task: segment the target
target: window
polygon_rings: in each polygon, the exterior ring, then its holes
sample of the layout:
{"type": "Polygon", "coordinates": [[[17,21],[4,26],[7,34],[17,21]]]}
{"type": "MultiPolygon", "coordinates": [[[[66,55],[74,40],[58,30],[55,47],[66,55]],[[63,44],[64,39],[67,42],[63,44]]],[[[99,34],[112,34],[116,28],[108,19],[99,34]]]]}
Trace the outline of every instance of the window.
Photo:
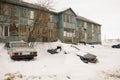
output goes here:
{"type": "Polygon", "coordinates": [[[69,35],[69,37],[73,37],[73,32],[70,32],[69,35]]]}
{"type": "Polygon", "coordinates": [[[64,16],[63,20],[64,18],[64,22],[71,23],[75,23],[75,17],[72,15],[68,14],[64,14],[63,18],[64,16]]]}
{"type": "Polygon", "coordinates": [[[52,38],[52,31],[50,29],[49,32],[50,38],[52,38]]]}
{"type": "Polygon", "coordinates": [[[75,31],[72,29],[65,28],[64,31],[64,36],[67,37],[71,37],[69,38],[75,37],[75,31]]]}
{"type": "Polygon", "coordinates": [[[92,23],[92,33],[94,33],[94,25],[92,23]]]}
{"type": "Polygon", "coordinates": [[[68,20],[69,18],[68,22],[71,23],[71,19],[72,21],[71,16],[72,15],[68,15],[68,20]]]}
{"type": "Polygon", "coordinates": [[[5,26],[5,34],[4,32],[5,36],[9,36],[9,27],[7,26],[5,26]]]}
{"type": "Polygon", "coordinates": [[[2,12],[2,3],[0,3],[0,15],[2,12]]]}
{"type": "Polygon", "coordinates": [[[63,18],[65,18],[65,22],[67,22],[67,15],[65,13],[65,17],[63,18]]]}
{"type": "Polygon", "coordinates": [[[0,38],[2,35],[2,26],[0,24],[0,38]]]}
{"type": "Polygon", "coordinates": [[[56,23],[48,22],[48,25],[49,29],[53,29],[55,24],[56,23]]]}
{"type": "Polygon", "coordinates": [[[20,18],[20,24],[25,25],[29,24],[28,23],[28,22],[27,18],[20,18]]]}
{"type": "Polygon", "coordinates": [[[69,15],[66,15],[67,20],[65,21],[68,22],[69,22],[69,15]]]}
{"type": "Polygon", "coordinates": [[[3,4],[2,11],[4,15],[10,15],[10,10],[11,10],[8,4],[3,4]]]}
{"type": "Polygon", "coordinates": [[[66,32],[66,37],[70,37],[69,34],[69,32],[66,32]]]}
{"type": "Polygon", "coordinates": [[[34,19],[34,11],[30,11],[30,19],[34,19]]]}
{"type": "Polygon", "coordinates": [[[64,22],[66,22],[66,15],[64,13],[63,18],[64,22]]]}
{"type": "Polygon", "coordinates": [[[75,23],[75,17],[73,16],[71,16],[71,22],[74,23],[75,23]]]}
{"type": "Polygon", "coordinates": [[[89,23],[85,22],[84,23],[84,28],[86,29],[87,28],[87,24],[89,23]]]}
{"type": "Polygon", "coordinates": [[[4,19],[3,20],[4,16],[0,16],[0,21],[1,23],[4,19]]]}
{"type": "Polygon", "coordinates": [[[87,36],[88,40],[92,40],[92,34],[88,33],[87,36]]]}
{"type": "Polygon", "coordinates": [[[98,33],[100,33],[100,26],[96,26],[98,27],[98,33]]]}
{"type": "Polygon", "coordinates": [[[69,22],[70,20],[70,19],[69,15],[65,14],[64,15],[64,22],[69,22]]]}
{"type": "Polygon", "coordinates": [[[82,20],[81,26],[84,27],[85,25],[83,21],[82,20]]]}
{"type": "Polygon", "coordinates": [[[53,22],[53,15],[51,15],[49,16],[50,22],[53,22]]]}
{"type": "Polygon", "coordinates": [[[94,29],[95,34],[97,31],[97,26],[95,24],[94,29]]]}
{"type": "Polygon", "coordinates": [[[28,9],[24,8],[20,8],[22,9],[22,13],[21,16],[26,18],[27,17],[29,16],[28,9]]]}
{"type": "Polygon", "coordinates": [[[34,22],[33,20],[28,20],[28,24],[29,26],[33,26],[34,22]]]}
{"type": "Polygon", "coordinates": [[[67,33],[65,30],[64,33],[65,38],[67,33]]]}
{"type": "Polygon", "coordinates": [[[19,16],[19,8],[15,6],[12,6],[11,11],[11,15],[14,16],[19,16]]]}

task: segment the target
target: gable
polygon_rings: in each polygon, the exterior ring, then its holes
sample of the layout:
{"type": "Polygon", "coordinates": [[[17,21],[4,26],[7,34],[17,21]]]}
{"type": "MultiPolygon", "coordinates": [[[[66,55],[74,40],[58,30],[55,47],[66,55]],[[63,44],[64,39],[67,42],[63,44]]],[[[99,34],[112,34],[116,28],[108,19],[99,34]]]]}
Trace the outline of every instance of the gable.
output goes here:
{"type": "Polygon", "coordinates": [[[75,16],[77,16],[75,12],[70,8],[67,9],[62,11],[57,14],[63,14],[64,13],[69,14],[75,16]]]}
{"type": "Polygon", "coordinates": [[[67,10],[63,13],[68,14],[75,16],[76,16],[74,12],[73,11],[69,9],[70,10],[67,10]]]}

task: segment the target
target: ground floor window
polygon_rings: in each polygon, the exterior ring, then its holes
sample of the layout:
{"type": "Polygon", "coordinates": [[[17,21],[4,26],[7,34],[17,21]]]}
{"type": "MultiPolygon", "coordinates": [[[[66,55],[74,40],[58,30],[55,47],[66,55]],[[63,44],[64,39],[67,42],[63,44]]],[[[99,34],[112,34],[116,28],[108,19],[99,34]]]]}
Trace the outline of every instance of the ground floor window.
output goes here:
{"type": "Polygon", "coordinates": [[[2,26],[0,24],[0,38],[2,35],[2,26]]]}
{"type": "Polygon", "coordinates": [[[63,37],[64,35],[64,41],[67,42],[74,42],[75,38],[75,30],[74,29],[64,28],[63,37]]]}
{"type": "Polygon", "coordinates": [[[0,25],[0,37],[5,36],[9,36],[9,26],[0,25]]]}
{"type": "Polygon", "coordinates": [[[9,36],[9,27],[7,26],[6,25],[4,31],[5,29],[4,33],[4,36],[9,36]]]}
{"type": "Polygon", "coordinates": [[[87,40],[90,41],[92,40],[92,34],[91,33],[87,33],[87,40]]]}
{"type": "Polygon", "coordinates": [[[75,37],[75,31],[76,30],[72,29],[65,28],[64,31],[64,35],[63,33],[64,37],[71,37],[69,38],[75,37]]]}

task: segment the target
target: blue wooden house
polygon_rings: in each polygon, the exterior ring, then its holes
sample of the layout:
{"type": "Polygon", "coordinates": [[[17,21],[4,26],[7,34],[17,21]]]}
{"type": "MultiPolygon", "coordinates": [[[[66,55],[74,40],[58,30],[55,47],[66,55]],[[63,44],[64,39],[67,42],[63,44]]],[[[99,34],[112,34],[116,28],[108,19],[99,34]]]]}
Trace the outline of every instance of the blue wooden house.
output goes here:
{"type": "Polygon", "coordinates": [[[5,39],[9,36],[15,34],[17,34],[21,36],[24,41],[27,41],[29,37],[29,35],[32,35],[32,37],[36,38],[37,41],[46,42],[57,41],[58,39],[66,43],[89,43],[87,44],[101,43],[101,25],[97,23],[86,18],[82,17],[78,15],[70,8],[67,9],[59,12],[50,11],[46,9],[44,9],[37,5],[28,3],[22,1],[10,0],[1,0],[0,3],[0,38],[4,38],[5,39]],[[31,32],[32,30],[32,34],[31,32]]]}
{"type": "Polygon", "coordinates": [[[86,18],[82,17],[78,15],[76,15],[76,13],[70,8],[67,9],[60,12],[58,12],[58,19],[59,17],[58,21],[59,19],[58,24],[59,22],[58,31],[58,37],[62,42],[69,43],[81,43],[96,44],[100,44],[101,42],[101,25],[93,21],[86,18]]]}

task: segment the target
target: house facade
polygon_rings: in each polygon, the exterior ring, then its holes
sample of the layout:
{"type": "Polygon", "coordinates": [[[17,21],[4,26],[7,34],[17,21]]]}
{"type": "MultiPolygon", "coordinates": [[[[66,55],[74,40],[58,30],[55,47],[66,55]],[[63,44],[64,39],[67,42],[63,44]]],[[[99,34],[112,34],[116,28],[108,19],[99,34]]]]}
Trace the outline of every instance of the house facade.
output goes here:
{"type": "Polygon", "coordinates": [[[32,4],[21,1],[11,0],[1,0],[0,3],[0,38],[4,38],[5,39],[11,35],[20,35],[24,41],[33,40],[35,39],[35,41],[48,42],[57,41],[58,39],[66,43],[74,43],[85,42],[90,44],[97,43],[101,43],[101,25],[86,18],[76,15],[74,11],[70,8],[60,12],[55,12],[44,9],[37,5],[32,4]]]}
{"type": "Polygon", "coordinates": [[[58,31],[59,29],[59,38],[62,42],[69,43],[81,43],[96,44],[100,44],[101,42],[101,25],[95,22],[83,17],[76,15],[74,11],[70,8],[67,9],[63,11],[59,12],[58,11],[58,16],[60,17],[58,22],[59,24],[58,28],[59,27],[58,31]]]}
{"type": "Polygon", "coordinates": [[[79,38],[78,36],[78,41],[81,42],[85,42],[89,44],[100,44],[101,42],[101,25],[86,18],[79,16],[78,15],[77,20],[78,34],[79,38]]]}
{"type": "Polygon", "coordinates": [[[11,35],[19,35],[23,37],[21,38],[25,41],[28,41],[28,38],[31,37],[35,39],[36,38],[35,42],[36,41],[40,41],[44,42],[51,41],[56,41],[58,39],[57,30],[58,30],[57,27],[57,22],[55,18],[54,18],[56,14],[52,14],[54,13],[47,11],[49,10],[44,9],[39,6],[35,5],[20,1],[12,0],[1,0],[0,3],[0,37],[5,39],[11,35]]]}

